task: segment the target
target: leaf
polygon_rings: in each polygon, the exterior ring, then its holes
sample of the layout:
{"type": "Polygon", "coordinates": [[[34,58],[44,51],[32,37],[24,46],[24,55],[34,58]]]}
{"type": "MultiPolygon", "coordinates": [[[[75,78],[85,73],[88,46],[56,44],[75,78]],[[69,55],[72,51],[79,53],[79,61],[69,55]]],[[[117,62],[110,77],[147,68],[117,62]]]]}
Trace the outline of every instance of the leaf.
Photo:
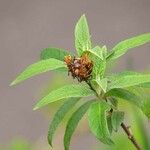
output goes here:
{"type": "Polygon", "coordinates": [[[65,68],[66,66],[64,62],[51,58],[52,59],[42,60],[33,64],[29,66],[9,85],[14,85],[20,83],[20,82],[25,80],[33,76],[43,73],[48,71],[53,70],[60,68],[65,68]]]}
{"type": "Polygon", "coordinates": [[[107,78],[103,78],[102,80],[98,80],[97,82],[101,88],[102,88],[105,93],[106,93],[107,89],[107,80],[108,82],[107,78]]]}
{"type": "Polygon", "coordinates": [[[120,126],[124,119],[124,112],[120,111],[113,111],[111,119],[112,125],[112,126],[115,132],[116,131],[117,133],[119,126],[120,128],[120,126]]]}
{"type": "Polygon", "coordinates": [[[104,59],[103,53],[103,49],[98,46],[94,47],[93,49],[89,49],[83,52],[83,54],[86,53],[94,55],[96,57],[97,57],[102,60],[104,59]]]}
{"type": "Polygon", "coordinates": [[[109,90],[115,88],[123,88],[137,85],[148,82],[150,82],[150,75],[148,74],[142,74],[135,72],[124,72],[122,73],[121,73],[114,75],[108,77],[109,82],[110,80],[109,86],[109,90]]]}
{"type": "Polygon", "coordinates": [[[80,85],[82,84],[78,85],[73,84],[71,85],[66,85],[56,90],[52,91],[46,96],[42,99],[35,105],[34,110],[38,109],[44,106],[49,104],[50,103],[57,101],[64,98],[75,97],[84,97],[91,96],[95,95],[94,91],[93,91],[88,87],[84,85],[80,85]]]}
{"type": "Polygon", "coordinates": [[[81,17],[77,23],[75,29],[75,45],[78,55],[81,56],[84,51],[91,49],[91,45],[90,36],[88,25],[85,15],[81,16],[81,17]]]}
{"type": "Polygon", "coordinates": [[[110,55],[109,55],[107,59],[111,60],[109,59],[113,60],[123,55],[124,54],[130,49],[144,44],[150,42],[150,33],[145,33],[147,34],[144,34],[128,39],[121,42],[116,45],[112,50],[113,53],[110,55]]]}
{"type": "Polygon", "coordinates": [[[103,53],[106,53],[104,52],[105,50],[104,48],[106,47],[102,48],[99,48],[101,47],[97,46],[92,49],[87,50],[82,53],[84,56],[84,54],[88,54],[89,58],[91,59],[93,63],[92,75],[95,79],[97,75],[98,76],[103,77],[105,71],[106,65],[106,61],[105,57],[103,53]]]}
{"type": "Polygon", "coordinates": [[[64,137],[64,146],[65,150],[69,150],[70,142],[72,136],[79,122],[83,116],[87,111],[90,106],[94,101],[89,101],[85,103],[76,110],[71,117],[68,122],[67,125],[64,137]]]}
{"type": "Polygon", "coordinates": [[[94,85],[94,89],[99,93],[97,94],[100,94],[102,89],[106,94],[107,86],[107,78],[102,78],[104,79],[99,80],[101,79],[95,79],[91,80],[92,85],[94,85]]]}
{"type": "Polygon", "coordinates": [[[133,93],[125,89],[113,89],[106,93],[106,96],[115,97],[116,98],[120,98],[128,101],[132,103],[133,104],[134,104],[139,107],[140,107],[140,109],[143,104],[143,102],[140,97],[139,97],[133,93]]]}
{"type": "Polygon", "coordinates": [[[52,140],[55,132],[58,126],[61,122],[65,116],[69,111],[70,110],[74,107],[74,105],[81,99],[79,98],[69,98],[58,110],[55,114],[51,123],[50,124],[48,134],[48,141],[51,146],[52,146],[52,140]]]}
{"type": "Polygon", "coordinates": [[[106,144],[113,144],[113,142],[110,138],[110,135],[107,122],[106,110],[107,112],[110,108],[110,107],[107,103],[100,101],[98,102],[96,102],[91,105],[89,110],[88,115],[89,126],[93,134],[101,141],[106,144]]]}
{"type": "Polygon", "coordinates": [[[108,102],[111,106],[111,108],[116,109],[117,109],[118,105],[118,100],[116,98],[112,97],[108,97],[107,100],[107,104],[108,102]]]}
{"type": "Polygon", "coordinates": [[[103,52],[103,56],[106,60],[107,52],[107,48],[105,44],[102,48],[103,52]]]}
{"type": "Polygon", "coordinates": [[[70,54],[69,52],[62,49],[61,49],[50,47],[51,48],[46,48],[42,50],[40,57],[42,60],[45,59],[53,58],[56,59],[63,61],[64,61],[64,57],[67,55],[71,55],[70,54]]]}
{"type": "Polygon", "coordinates": [[[150,82],[145,83],[141,84],[138,86],[145,88],[150,88],[150,82]]]}
{"type": "Polygon", "coordinates": [[[107,123],[110,135],[111,135],[113,130],[111,120],[111,115],[108,115],[107,118],[107,123]]]}
{"type": "Polygon", "coordinates": [[[92,56],[94,55],[90,55],[90,58],[93,62],[94,66],[93,67],[92,74],[93,78],[97,78],[98,77],[103,78],[104,76],[104,75],[106,68],[106,60],[104,60],[106,59],[102,60],[98,57],[92,56]]]}
{"type": "Polygon", "coordinates": [[[150,118],[150,99],[145,99],[147,100],[144,100],[142,108],[143,113],[149,118],[150,118]]]}
{"type": "Polygon", "coordinates": [[[96,79],[92,79],[91,81],[90,79],[90,83],[92,87],[96,92],[98,95],[101,95],[102,90],[98,83],[97,83],[96,79]]]}

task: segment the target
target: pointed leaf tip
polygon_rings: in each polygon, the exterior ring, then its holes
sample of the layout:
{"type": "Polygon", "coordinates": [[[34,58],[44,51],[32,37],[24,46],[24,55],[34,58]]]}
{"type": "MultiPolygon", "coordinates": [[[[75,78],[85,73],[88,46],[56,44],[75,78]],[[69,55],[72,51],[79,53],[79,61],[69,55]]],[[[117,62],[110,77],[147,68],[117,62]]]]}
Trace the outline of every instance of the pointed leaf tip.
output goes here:
{"type": "Polygon", "coordinates": [[[91,49],[92,45],[91,47],[91,43],[89,29],[86,17],[84,16],[86,15],[82,15],[78,21],[75,27],[75,45],[78,55],[81,56],[84,51],[87,50],[91,49]]]}
{"type": "Polygon", "coordinates": [[[33,108],[34,111],[40,108],[36,106],[33,108]]]}
{"type": "Polygon", "coordinates": [[[12,85],[10,86],[15,85],[27,79],[39,74],[52,70],[55,70],[61,68],[65,68],[66,66],[64,62],[53,58],[49,58],[51,59],[42,60],[28,66],[10,85],[12,85]]]}
{"type": "Polygon", "coordinates": [[[13,81],[8,85],[11,86],[15,85],[15,80],[13,81]]]}

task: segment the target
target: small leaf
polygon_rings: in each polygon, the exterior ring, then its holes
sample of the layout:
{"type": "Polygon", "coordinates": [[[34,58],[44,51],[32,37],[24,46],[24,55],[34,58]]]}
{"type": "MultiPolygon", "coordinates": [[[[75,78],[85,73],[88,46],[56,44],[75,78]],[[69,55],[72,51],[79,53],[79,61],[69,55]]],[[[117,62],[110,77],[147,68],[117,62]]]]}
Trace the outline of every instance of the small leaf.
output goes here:
{"type": "Polygon", "coordinates": [[[105,44],[102,48],[103,52],[103,57],[106,58],[107,54],[107,48],[105,44]]]}
{"type": "Polygon", "coordinates": [[[110,102],[110,104],[113,109],[117,109],[118,105],[118,100],[116,98],[112,97],[108,97],[107,99],[109,104],[110,102]]]}
{"type": "Polygon", "coordinates": [[[124,112],[120,111],[113,111],[111,119],[112,123],[112,126],[115,132],[116,131],[117,132],[120,126],[124,119],[124,112]]]}
{"type": "Polygon", "coordinates": [[[104,102],[100,101],[98,102],[96,102],[92,104],[89,110],[88,115],[89,126],[93,134],[101,141],[106,144],[113,144],[113,142],[110,138],[110,135],[107,122],[106,111],[108,111],[110,108],[108,104],[104,102]]]}
{"type": "Polygon", "coordinates": [[[63,61],[64,61],[64,57],[67,55],[71,55],[70,54],[69,52],[62,49],[61,49],[50,47],[51,48],[46,48],[42,50],[40,57],[42,60],[45,59],[53,58],[56,59],[63,61]]]}
{"type": "Polygon", "coordinates": [[[107,123],[110,135],[112,134],[113,129],[111,119],[111,115],[108,115],[107,118],[107,123]]]}
{"type": "Polygon", "coordinates": [[[121,42],[116,45],[112,50],[113,53],[110,55],[109,55],[107,59],[112,60],[117,58],[123,55],[124,54],[130,49],[144,44],[150,42],[150,33],[145,33],[147,34],[144,34],[128,39],[121,42]]]}
{"type": "Polygon", "coordinates": [[[55,114],[51,123],[50,124],[48,134],[48,141],[51,146],[52,146],[52,140],[55,132],[58,126],[61,122],[65,116],[69,111],[69,110],[73,108],[76,103],[81,99],[79,98],[69,98],[58,110],[55,114]]]}
{"type": "Polygon", "coordinates": [[[107,89],[107,83],[108,79],[106,78],[101,79],[103,80],[99,80],[97,81],[100,87],[102,88],[105,93],[106,93],[107,89]]]}
{"type": "Polygon", "coordinates": [[[149,118],[150,118],[150,99],[148,99],[144,100],[144,102],[142,108],[143,113],[149,118]]]}
{"type": "Polygon", "coordinates": [[[150,82],[150,75],[148,74],[142,74],[135,72],[125,72],[121,73],[114,75],[108,77],[109,82],[110,81],[109,85],[109,89],[118,88],[123,88],[132,86],[139,85],[143,83],[150,82]]]}
{"type": "Polygon", "coordinates": [[[90,80],[90,83],[92,87],[96,92],[98,95],[101,95],[102,89],[101,88],[95,79],[91,79],[93,80],[90,80]]]}
{"type": "Polygon", "coordinates": [[[85,15],[81,16],[81,17],[77,23],[75,29],[75,45],[78,55],[81,56],[84,51],[91,49],[91,45],[90,36],[89,30],[87,22],[85,15]]]}
{"type": "Polygon", "coordinates": [[[125,89],[113,89],[106,93],[106,96],[112,96],[110,97],[120,98],[128,101],[131,102],[131,103],[136,105],[141,108],[141,107],[143,104],[143,102],[140,97],[139,97],[133,93],[125,89]]]}
{"type": "Polygon", "coordinates": [[[101,59],[102,61],[104,58],[103,53],[103,49],[98,46],[94,47],[93,49],[89,49],[83,52],[83,54],[86,53],[91,54],[101,59]]]}
{"type": "Polygon", "coordinates": [[[67,125],[64,137],[64,146],[65,150],[69,150],[70,142],[72,136],[79,122],[84,115],[87,111],[90,106],[94,101],[89,101],[85,103],[76,110],[78,111],[75,111],[69,120],[67,124],[67,125]]]}
{"type": "Polygon", "coordinates": [[[96,57],[93,55],[89,55],[90,59],[92,60],[94,65],[93,68],[92,74],[93,78],[97,78],[98,75],[100,78],[103,78],[106,68],[106,61],[104,58],[103,60],[98,57],[96,57]]]}
{"type": "MultiPolygon", "coordinates": [[[[104,79],[99,80],[101,79],[94,79],[90,81],[96,85],[98,85],[97,89],[98,88],[101,92],[101,88],[106,94],[107,86],[107,78],[102,78],[104,79]]],[[[100,93],[99,92],[99,94],[100,94],[100,93]]]]}
{"type": "Polygon", "coordinates": [[[64,62],[51,58],[52,59],[42,60],[29,66],[10,84],[13,85],[20,83],[20,82],[25,80],[33,76],[43,73],[48,71],[53,70],[60,68],[65,68],[66,66],[64,62]]]}
{"type": "Polygon", "coordinates": [[[52,91],[46,96],[42,99],[35,105],[34,110],[38,109],[46,105],[48,105],[48,104],[64,98],[75,97],[84,97],[91,96],[95,95],[94,91],[93,91],[88,87],[85,85],[78,85],[72,84],[74,85],[66,85],[56,90],[52,91]]]}

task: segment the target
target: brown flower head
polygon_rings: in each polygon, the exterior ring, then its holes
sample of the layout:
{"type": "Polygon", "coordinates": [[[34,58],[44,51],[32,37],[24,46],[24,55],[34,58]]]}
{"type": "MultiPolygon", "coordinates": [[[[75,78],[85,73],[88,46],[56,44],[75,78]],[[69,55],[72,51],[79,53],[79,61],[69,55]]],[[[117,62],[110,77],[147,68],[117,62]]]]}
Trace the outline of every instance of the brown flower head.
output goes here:
{"type": "Polygon", "coordinates": [[[91,75],[92,70],[93,66],[93,62],[89,59],[87,54],[84,55],[80,58],[73,57],[73,58],[69,55],[65,56],[64,61],[66,62],[68,69],[68,74],[72,73],[71,74],[73,78],[77,78],[79,82],[83,81],[87,81],[91,75]]]}

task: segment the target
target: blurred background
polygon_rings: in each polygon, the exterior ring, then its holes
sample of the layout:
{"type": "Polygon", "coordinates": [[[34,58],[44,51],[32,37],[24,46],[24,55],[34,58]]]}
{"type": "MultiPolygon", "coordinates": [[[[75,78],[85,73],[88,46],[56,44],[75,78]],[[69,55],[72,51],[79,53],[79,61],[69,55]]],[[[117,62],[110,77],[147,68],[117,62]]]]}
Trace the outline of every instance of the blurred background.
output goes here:
{"type": "MultiPolygon", "coordinates": [[[[45,94],[50,90],[72,81],[65,79],[67,75],[62,75],[51,73],[46,73],[35,77],[14,87],[9,87],[10,82],[17,76],[17,74],[30,64],[39,60],[39,56],[42,49],[51,46],[66,49],[70,51],[74,51],[74,27],[77,21],[82,14],[85,14],[88,20],[92,38],[96,45],[106,45],[110,49],[114,45],[120,41],[139,34],[150,32],[150,0],[83,0],[85,1],[77,0],[0,0],[0,70],[0,149],[5,150],[49,150],[50,148],[47,142],[47,132],[49,123],[54,113],[62,102],[55,103],[50,106],[37,111],[32,111],[33,105],[45,94]]],[[[116,150],[123,149],[123,145],[128,146],[128,150],[134,150],[134,148],[122,131],[121,129],[118,135],[114,133],[114,137],[116,144],[114,147],[109,147],[104,145],[99,142],[90,134],[86,120],[87,119],[83,119],[80,124],[72,140],[71,150],[83,149],[90,150],[97,150],[101,148],[104,150],[116,150]]],[[[150,68],[150,43],[132,50],[125,56],[121,58],[113,70],[118,71],[133,69],[136,71],[144,71],[148,72],[150,68]]],[[[150,150],[149,139],[150,129],[146,117],[141,114],[136,112],[136,109],[124,102],[120,104],[127,112],[128,123],[131,125],[136,137],[146,150],[150,150]]],[[[59,128],[54,140],[54,150],[63,150],[63,137],[65,121],[64,124],[59,128]]]]}

